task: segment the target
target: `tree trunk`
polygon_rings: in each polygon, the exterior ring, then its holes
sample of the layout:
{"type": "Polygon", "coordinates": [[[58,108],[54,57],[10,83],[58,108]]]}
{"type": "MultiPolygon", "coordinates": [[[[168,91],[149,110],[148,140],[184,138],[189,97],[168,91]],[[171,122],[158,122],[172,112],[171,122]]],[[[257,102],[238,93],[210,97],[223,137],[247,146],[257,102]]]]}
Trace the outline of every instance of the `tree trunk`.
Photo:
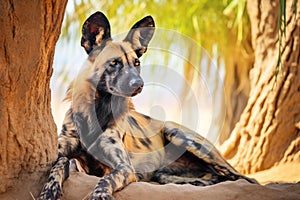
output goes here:
{"type": "Polygon", "coordinates": [[[34,0],[29,1],[13,0],[3,0],[0,5],[0,24],[1,28],[0,41],[0,75],[1,79],[0,90],[0,122],[1,126],[0,135],[0,193],[6,191],[8,187],[15,185],[18,180],[18,177],[22,174],[45,171],[56,157],[57,153],[57,136],[56,127],[52,117],[50,105],[50,90],[49,85],[52,72],[52,65],[55,45],[59,35],[66,4],[66,0],[56,1],[46,0],[42,1],[34,0]]]}
{"type": "MultiPolygon", "coordinates": [[[[230,138],[226,141],[222,147],[224,156],[242,173],[251,173],[269,168],[278,164],[288,162],[295,162],[300,163],[300,57],[300,11],[298,8],[296,14],[292,13],[295,7],[291,4],[295,1],[287,1],[286,10],[286,16],[287,22],[286,31],[286,35],[283,39],[282,46],[282,67],[276,80],[275,71],[278,55],[278,29],[279,1],[261,1],[248,1],[247,7],[251,22],[252,34],[252,45],[254,49],[255,61],[254,66],[250,73],[250,97],[246,107],[241,116],[240,120],[235,127],[230,138]]],[[[300,1],[298,0],[296,7],[300,8],[300,1]]]]}

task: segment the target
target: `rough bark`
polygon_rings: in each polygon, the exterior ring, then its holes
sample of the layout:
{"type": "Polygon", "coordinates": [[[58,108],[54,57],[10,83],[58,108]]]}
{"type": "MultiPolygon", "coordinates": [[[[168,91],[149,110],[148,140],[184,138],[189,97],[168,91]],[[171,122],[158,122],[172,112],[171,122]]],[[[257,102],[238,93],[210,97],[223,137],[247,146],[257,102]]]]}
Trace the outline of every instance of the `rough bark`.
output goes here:
{"type": "MultiPolygon", "coordinates": [[[[250,74],[250,93],[248,103],[232,133],[230,138],[226,141],[222,147],[224,155],[241,173],[250,173],[270,168],[281,163],[290,162],[300,163],[300,61],[300,11],[298,8],[296,15],[293,12],[294,6],[292,5],[293,1],[287,1],[286,10],[287,23],[286,30],[286,35],[283,41],[282,56],[282,67],[276,81],[274,73],[278,56],[278,29],[279,1],[257,1],[247,1],[247,7],[251,22],[252,34],[252,45],[254,49],[255,59],[254,66],[250,74]]],[[[300,1],[298,1],[296,6],[300,8],[300,1]]]]}
{"type": "Polygon", "coordinates": [[[66,4],[66,0],[57,1],[47,0],[42,1],[34,0],[29,1],[13,0],[3,0],[0,5],[0,24],[1,28],[0,41],[0,122],[1,126],[0,133],[0,193],[5,191],[8,187],[13,186],[21,175],[21,174],[45,171],[49,165],[55,158],[57,151],[57,138],[56,127],[52,117],[50,105],[50,90],[49,85],[52,72],[52,65],[55,45],[59,35],[66,4]]]}

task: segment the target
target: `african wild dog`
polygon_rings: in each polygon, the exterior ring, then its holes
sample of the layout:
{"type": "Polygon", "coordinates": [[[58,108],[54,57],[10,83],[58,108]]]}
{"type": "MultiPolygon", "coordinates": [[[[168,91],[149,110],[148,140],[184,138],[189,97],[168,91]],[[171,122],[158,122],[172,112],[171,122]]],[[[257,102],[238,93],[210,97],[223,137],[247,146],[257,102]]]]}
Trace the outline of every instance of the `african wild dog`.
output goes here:
{"type": "Polygon", "coordinates": [[[50,171],[50,175],[40,194],[39,199],[59,199],[62,194],[62,183],[68,177],[69,159],[75,158],[87,174],[95,175],[101,177],[91,196],[90,199],[113,199],[112,193],[121,189],[130,183],[136,181],[155,181],[162,184],[168,183],[189,184],[204,186],[213,184],[228,180],[245,179],[253,183],[254,181],[238,173],[224,160],[214,146],[207,140],[198,134],[186,128],[172,122],[164,122],[156,120],[135,111],[129,98],[141,92],[144,83],[140,75],[140,64],[139,57],[145,53],[149,42],[154,34],[154,22],[151,16],[146,17],[136,23],[122,42],[113,42],[110,33],[110,25],[106,17],[100,12],[96,12],[87,19],[83,26],[81,44],[89,55],[88,60],[84,69],[72,84],[67,94],[67,99],[71,101],[71,108],[67,111],[60,136],[58,145],[59,153],[58,158],[50,171]]]}

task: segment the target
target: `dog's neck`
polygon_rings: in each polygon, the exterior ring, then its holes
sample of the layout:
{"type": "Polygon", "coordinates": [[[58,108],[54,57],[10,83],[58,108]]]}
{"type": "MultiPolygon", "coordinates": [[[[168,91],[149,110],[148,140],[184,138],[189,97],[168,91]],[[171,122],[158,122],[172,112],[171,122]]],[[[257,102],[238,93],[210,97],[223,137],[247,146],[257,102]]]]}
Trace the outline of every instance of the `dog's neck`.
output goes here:
{"type": "Polygon", "coordinates": [[[130,98],[113,95],[104,91],[97,91],[97,93],[95,103],[96,111],[98,120],[103,131],[104,130],[105,130],[108,125],[111,125],[115,123],[119,118],[123,116],[129,111],[130,107],[130,98]]]}

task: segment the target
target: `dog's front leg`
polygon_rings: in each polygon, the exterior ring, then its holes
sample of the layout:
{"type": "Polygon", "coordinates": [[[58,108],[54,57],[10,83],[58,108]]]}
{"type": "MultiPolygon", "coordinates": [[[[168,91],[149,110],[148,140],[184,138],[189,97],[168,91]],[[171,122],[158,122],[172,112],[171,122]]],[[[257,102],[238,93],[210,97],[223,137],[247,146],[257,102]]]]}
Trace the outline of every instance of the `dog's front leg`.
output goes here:
{"type": "Polygon", "coordinates": [[[62,193],[62,187],[64,180],[68,178],[69,174],[69,159],[71,159],[77,150],[80,142],[76,127],[74,123],[71,109],[69,109],[65,117],[62,130],[58,140],[58,157],[51,168],[47,182],[44,185],[37,199],[40,200],[56,200],[61,199],[62,193]]]}
{"type": "Polygon", "coordinates": [[[47,181],[44,185],[41,192],[38,197],[37,199],[40,200],[56,200],[61,199],[62,193],[62,186],[63,182],[69,175],[69,161],[67,157],[59,157],[53,166],[50,172],[49,177],[47,181]]]}
{"type": "Polygon", "coordinates": [[[109,174],[108,174],[100,179],[93,192],[90,198],[90,200],[104,200],[114,199],[112,195],[112,193],[121,189],[130,183],[136,181],[136,177],[133,169],[132,166],[125,163],[122,164],[120,164],[109,174]]]}
{"type": "Polygon", "coordinates": [[[101,178],[95,188],[90,198],[90,199],[94,200],[105,199],[113,199],[112,193],[121,189],[130,183],[136,181],[136,177],[134,169],[130,161],[128,154],[125,149],[122,140],[120,133],[116,130],[112,129],[106,129],[95,141],[88,149],[88,153],[92,154],[98,161],[113,169],[112,171],[101,178]]]}

